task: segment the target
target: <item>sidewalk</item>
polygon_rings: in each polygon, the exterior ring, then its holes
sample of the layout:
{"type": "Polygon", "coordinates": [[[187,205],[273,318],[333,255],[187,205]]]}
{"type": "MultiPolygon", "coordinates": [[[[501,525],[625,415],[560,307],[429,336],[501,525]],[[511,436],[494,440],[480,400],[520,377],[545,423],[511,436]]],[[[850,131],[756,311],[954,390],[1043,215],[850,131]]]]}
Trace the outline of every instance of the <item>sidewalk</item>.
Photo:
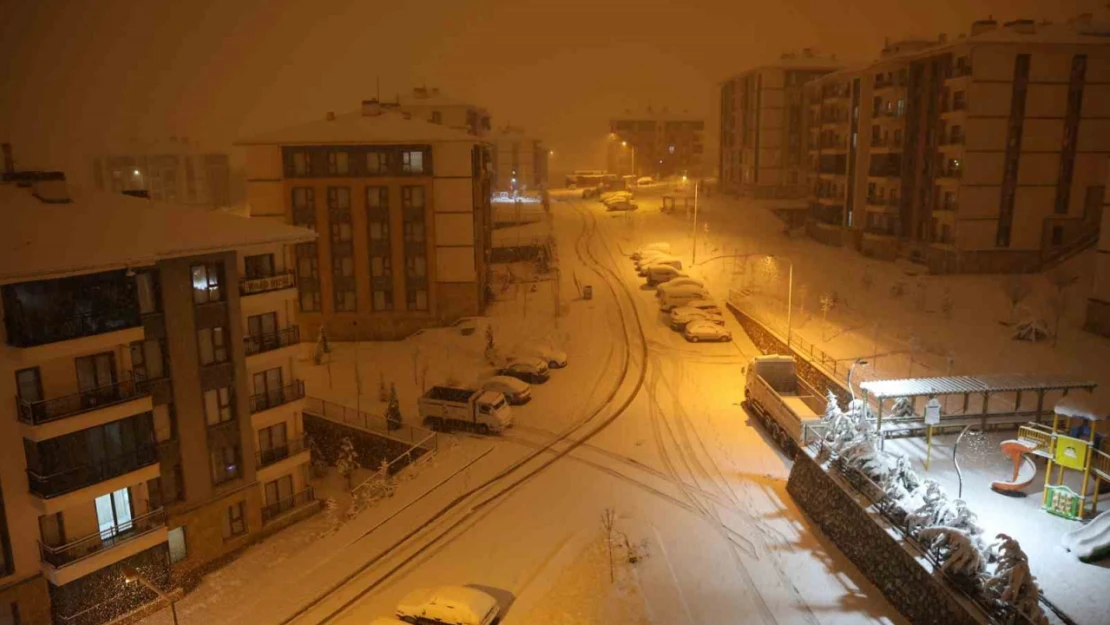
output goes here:
{"type": "MultiPolygon", "coordinates": [[[[420,525],[447,501],[462,493],[467,487],[468,465],[478,466],[489,461],[487,454],[494,446],[477,438],[446,438],[435,457],[417,469],[411,477],[402,471],[394,496],[366,509],[357,517],[341,525],[337,531],[329,531],[344,511],[341,506],[333,513],[326,510],[251,547],[228,565],[206,576],[198,588],[176,604],[180,623],[204,623],[208,625],[250,623],[256,625],[279,623],[392,544],[411,528],[420,525]]],[[[167,608],[141,621],[142,625],[169,625],[172,619],[167,608]]]]}

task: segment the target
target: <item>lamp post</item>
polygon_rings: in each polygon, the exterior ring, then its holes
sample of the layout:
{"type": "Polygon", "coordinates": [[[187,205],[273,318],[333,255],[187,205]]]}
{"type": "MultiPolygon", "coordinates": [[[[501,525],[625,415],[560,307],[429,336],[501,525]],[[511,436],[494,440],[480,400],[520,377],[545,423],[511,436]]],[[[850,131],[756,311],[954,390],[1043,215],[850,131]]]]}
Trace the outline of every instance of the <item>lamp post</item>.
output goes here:
{"type": "Polygon", "coordinates": [[[852,384],[852,378],[854,370],[857,365],[867,365],[869,361],[862,359],[856,359],[849,368],[847,379],[847,384],[849,389],[852,402],[854,402],[856,398],[852,384]]]}
{"type": "MultiPolygon", "coordinates": [[[[792,324],[792,300],[793,266],[792,261],[785,258],[780,258],[788,263],[788,300],[787,323],[787,348],[790,349],[790,344],[792,324]]],[[[773,262],[780,259],[770,254],[767,258],[773,262]]]]}
{"type": "Polygon", "coordinates": [[[631,160],[631,172],[634,177],[635,175],[635,147],[628,144],[627,141],[622,140],[621,146],[630,148],[631,160]]]}
{"type": "Polygon", "coordinates": [[[134,568],[126,565],[122,570],[125,583],[130,584],[135,582],[139,583],[156,594],[160,598],[169,602],[174,625],[178,625],[175,602],[166,594],[150,582],[134,568]]]}

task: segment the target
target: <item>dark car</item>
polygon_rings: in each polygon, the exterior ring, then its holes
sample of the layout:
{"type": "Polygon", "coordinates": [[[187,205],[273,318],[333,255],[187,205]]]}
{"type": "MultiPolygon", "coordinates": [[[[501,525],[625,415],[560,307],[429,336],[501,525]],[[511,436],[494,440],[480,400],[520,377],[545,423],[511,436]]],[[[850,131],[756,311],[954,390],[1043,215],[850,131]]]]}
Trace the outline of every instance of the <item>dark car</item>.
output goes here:
{"type": "Polygon", "coordinates": [[[510,376],[531,384],[541,384],[547,381],[550,377],[548,364],[539,358],[524,358],[510,363],[497,371],[498,375],[510,376]]]}

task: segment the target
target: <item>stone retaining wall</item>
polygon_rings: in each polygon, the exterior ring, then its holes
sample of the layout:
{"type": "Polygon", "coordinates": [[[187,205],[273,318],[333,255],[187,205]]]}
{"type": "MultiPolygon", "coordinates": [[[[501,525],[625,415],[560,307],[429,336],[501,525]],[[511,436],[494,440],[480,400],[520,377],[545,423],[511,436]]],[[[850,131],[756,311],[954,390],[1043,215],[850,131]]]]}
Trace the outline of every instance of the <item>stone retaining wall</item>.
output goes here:
{"type": "Polygon", "coordinates": [[[910,622],[916,625],[968,625],[988,622],[975,605],[955,594],[944,580],[934,576],[927,563],[918,559],[915,548],[901,540],[896,532],[888,527],[884,519],[861,506],[851,488],[821,466],[806,450],[796,456],[788,481],[787,491],[810,518],[910,622]]]}
{"type": "MultiPolygon", "coordinates": [[[[377,470],[383,460],[390,463],[410,449],[410,445],[357,428],[341,424],[303,411],[302,415],[305,433],[314,440],[326,463],[334,466],[341,441],[344,437],[350,437],[357,453],[360,466],[370,470],[377,470]]],[[[412,449],[409,460],[414,461],[428,451],[422,448],[412,449]]],[[[406,466],[409,461],[399,461],[390,465],[390,472],[395,473],[406,466]]]]}

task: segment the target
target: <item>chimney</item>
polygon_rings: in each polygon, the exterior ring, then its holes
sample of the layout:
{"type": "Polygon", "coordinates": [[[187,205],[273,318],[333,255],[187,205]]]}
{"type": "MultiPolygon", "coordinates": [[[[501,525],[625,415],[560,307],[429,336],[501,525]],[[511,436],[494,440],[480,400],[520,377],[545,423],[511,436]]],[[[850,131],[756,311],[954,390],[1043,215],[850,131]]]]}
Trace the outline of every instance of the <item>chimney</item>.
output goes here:
{"type": "Polygon", "coordinates": [[[997,21],[990,19],[985,20],[978,20],[972,23],[970,33],[973,36],[994,30],[998,25],[997,21]]]}
{"type": "Polygon", "coordinates": [[[1005,27],[1016,33],[1025,34],[1034,34],[1036,30],[1036,26],[1034,20],[1030,19],[1019,19],[1004,23],[1005,27]]]}
{"type": "Polygon", "coordinates": [[[6,142],[2,144],[3,160],[3,174],[14,174],[15,170],[13,153],[11,144],[6,142]]]}
{"type": "Polygon", "coordinates": [[[32,182],[32,195],[40,201],[47,204],[62,204],[71,202],[68,186],[63,176],[59,178],[49,178],[36,180],[32,182]]]}
{"type": "Polygon", "coordinates": [[[335,113],[333,111],[329,111],[326,115],[326,120],[329,121],[335,121],[336,117],[335,113]]]}
{"type": "Polygon", "coordinates": [[[361,105],[361,112],[363,116],[378,116],[382,114],[382,108],[380,102],[376,99],[372,99],[368,100],[362,100],[361,105]]]}

